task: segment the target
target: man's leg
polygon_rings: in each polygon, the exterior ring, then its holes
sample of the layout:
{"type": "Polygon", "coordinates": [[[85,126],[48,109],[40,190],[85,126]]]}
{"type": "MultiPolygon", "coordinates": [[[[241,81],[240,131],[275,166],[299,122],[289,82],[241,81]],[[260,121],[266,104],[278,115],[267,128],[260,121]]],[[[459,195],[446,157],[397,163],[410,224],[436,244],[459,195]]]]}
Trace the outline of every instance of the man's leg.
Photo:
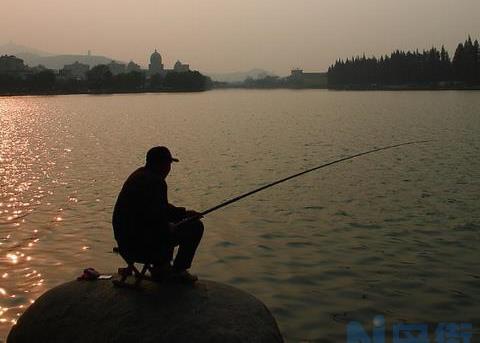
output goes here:
{"type": "Polygon", "coordinates": [[[201,240],[203,234],[204,228],[203,223],[199,220],[193,220],[195,221],[188,222],[178,227],[176,231],[173,235],[174,244],[179,246],[177,255],[176,255],[173,266],[175,270],[180,271],[184,271],[190,268],[197,248],[201,240]]]}
{"type": "Polygon", "coordinates": [[[174,246],[173,245],[162,242],[151,254],[149,260],[153,264],[153,268],[151,270],[152,279],[156,280],[161,281],[171,273],[171,266],[170,262],[171,262],[173,258],[174,246]]]}

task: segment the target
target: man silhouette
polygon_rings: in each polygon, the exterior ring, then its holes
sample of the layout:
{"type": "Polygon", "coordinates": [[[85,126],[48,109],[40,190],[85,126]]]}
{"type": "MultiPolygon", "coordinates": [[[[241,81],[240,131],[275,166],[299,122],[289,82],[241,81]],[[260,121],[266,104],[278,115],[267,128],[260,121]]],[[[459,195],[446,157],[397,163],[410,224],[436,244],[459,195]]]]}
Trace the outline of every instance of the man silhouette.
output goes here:
{"type": "Polygon", "coordinates": [[[168,203],[166,178],[170,172],[172,162],[178,162],[166,147],[158,146],[150,149],[147,153],[145,166],[139,168],[132,173],[125,182],[115,204],[112,221],[115,238],[118,244],[119,252],[126,260],[141,261],[148,261],[154,265],[152,276],[159,279],[170,278],[181,281],[194,283],[198,278],[188,272],[203,234],[204,227],[200,220],[201,216],[198,212],[192,210],[188,211],[184,208],[174,206],[168,203]],[[178,251],[172,267],[170,263],[173,258],[174,247],[178,245],[178,251]],[[174,225],[187,218],[191,218],[190,221],[174,225]]]}

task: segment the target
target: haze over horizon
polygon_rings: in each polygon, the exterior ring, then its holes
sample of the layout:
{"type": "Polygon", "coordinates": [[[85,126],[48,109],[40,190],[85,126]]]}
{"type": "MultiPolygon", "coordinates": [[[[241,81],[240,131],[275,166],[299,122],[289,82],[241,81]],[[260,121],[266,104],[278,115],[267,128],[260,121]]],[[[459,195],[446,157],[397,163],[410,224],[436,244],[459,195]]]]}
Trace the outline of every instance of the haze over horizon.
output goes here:
{"type": "Polygon", "coordinates": [[[133,60],[143,66],[148,66],[148,58],[155,47],[161,54],[167,67],[177,60],[191,64],[192,68],[207,72],[229,72],[260,68],[286,75],[292,67],[300,67],[306,70],[325,71],[336,59],[359,55],[382,55],[397,49],[423,49],[444,44],[452,55],[457,44],[469,35],[480,37],[480,0],[406,0],[402,1],[386,0],[299,0],[294,2],[285,0],[241,1],[210,0],[206,2],[183,0],[174,2],[161,0],[130,0],[120,3],[110,0],[69,2],[54,0],[43,2],[28,0],[3,0],[9,14],[0,20],[0,43],[13,42],[53,53],[86,54],[89,49],[96,55],[103,55],[125,61],[133,60]]]}

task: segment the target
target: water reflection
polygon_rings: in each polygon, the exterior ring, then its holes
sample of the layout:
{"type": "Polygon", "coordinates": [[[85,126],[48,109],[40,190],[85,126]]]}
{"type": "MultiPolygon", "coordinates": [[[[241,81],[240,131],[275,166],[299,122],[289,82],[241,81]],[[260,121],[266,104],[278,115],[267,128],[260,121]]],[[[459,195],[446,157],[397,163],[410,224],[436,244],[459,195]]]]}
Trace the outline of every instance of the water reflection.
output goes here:
{"type": "Polygon", "coordinates": [[[52,190],[47,188],[48,180],[52,174],[53,156],[49,155],[48,143],[45,139],[45,130],[51,123],[42,115],[44,108],[35,105],[33,98],[0,98],[0,181],[2,186],[0,192],[0,273],[1,277],[0,300],[0,329],[4,332],[10,325],[14,324],[27,305],[33,302],[35,298],[45,290],[44,285],[45,280],[40,272],[36,271],[35,254],[35,247],[40,241],[39,229],[32,229],[38,220],[35,213],[41,209],[43,198],[54,194],[52,190]]]}
{"type": "Polygon", "coordinates": [[[123,263],[111,251],[114,243],[110,225],[111,209],[122,182],[132,169],[141,164],[146,150],[153,145],[169,145],[182,159],[169,176],[171,202],[201,210],[288,174],[369,148],[416,139],[438,138],[433,146],[392,151],[323,170],[249,198],[205,219],[207,229],[194,270],[202,277],[230,283],[257,295],[272,309],[286,338],[292,341],[323,339],[343,341],[344,323],[351,319],[370,319],[372,314],[386,313],[389,320],[407,319],[414,322],[446,320],[480,321],[475,304],[480,302],[480,268],[471,262],[478,260],[480,167],[478,158],[480,97],[474,92],[413,92],[381,93],[304,91],[245,92],[241,91],[197,94],[38,97],[0,98],[0,341],[26,307],[48,289],[77,276],[86,266],[110,272],[123,263]]]}

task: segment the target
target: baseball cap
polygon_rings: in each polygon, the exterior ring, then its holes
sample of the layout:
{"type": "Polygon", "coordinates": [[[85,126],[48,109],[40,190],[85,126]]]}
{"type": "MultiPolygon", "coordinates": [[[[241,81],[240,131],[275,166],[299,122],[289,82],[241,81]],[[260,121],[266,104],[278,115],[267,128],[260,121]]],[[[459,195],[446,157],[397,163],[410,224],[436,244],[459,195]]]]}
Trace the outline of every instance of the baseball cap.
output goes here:
{"type": "Polygon", "coordinates": [[[174,162],[178,162],[180,161],[176,158],[172,157],[172,155],[168,148],[164,146],[157,146],[152,148],[147,152],[146,159],[146,163],[149,164],[154,164],[160,162],[167,162],[165,161],[174,162]]]}

